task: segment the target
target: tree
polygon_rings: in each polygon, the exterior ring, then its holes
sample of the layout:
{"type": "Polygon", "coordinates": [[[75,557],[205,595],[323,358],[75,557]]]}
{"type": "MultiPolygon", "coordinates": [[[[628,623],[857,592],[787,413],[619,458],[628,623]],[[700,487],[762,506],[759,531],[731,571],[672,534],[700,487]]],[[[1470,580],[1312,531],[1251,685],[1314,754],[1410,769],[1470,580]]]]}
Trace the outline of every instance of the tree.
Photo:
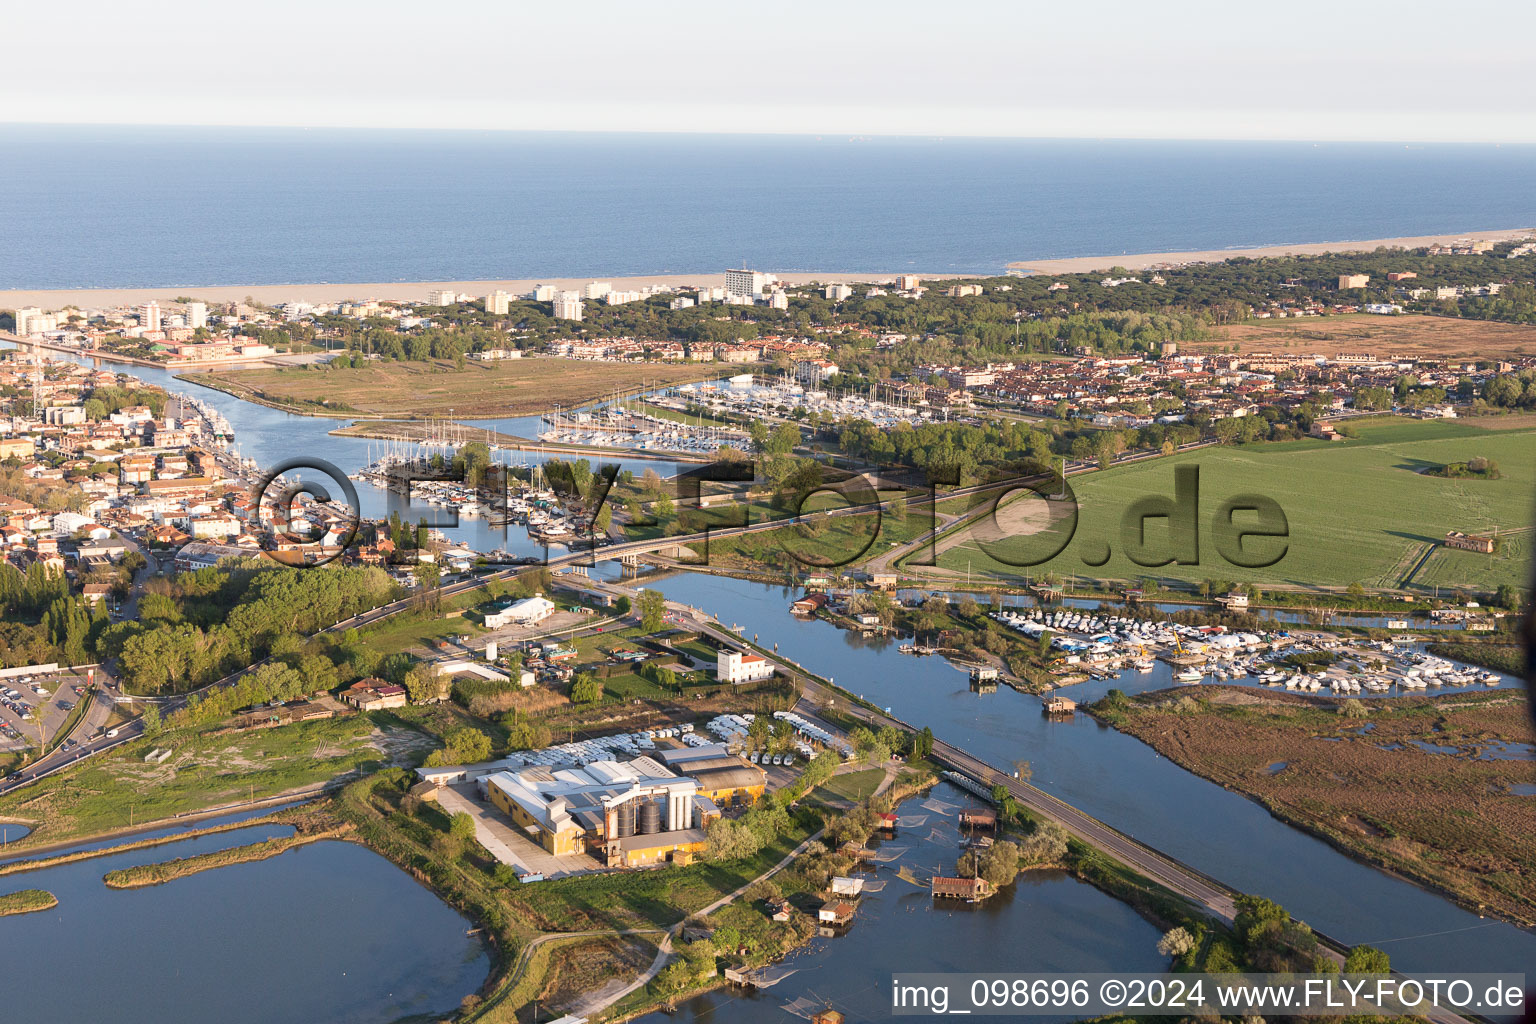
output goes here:
{"type": "Polygon", "coordinates": [[[153,737],[161,731],[161,716],[159,706],[154,704],[147,704],[142,712],[141,721],[145,737],[153,737]]]}
{"type": "Polygon", "coordinates": [[[1021,867],[1060,864],[1066,857],[1069,847],[1067,834],[1060,826],[1053,822],[1041,822],[1019,847],[1019,856],[1021,867]]]}
{"type": "Polygon", "coordinates": [[[409,700],[413,703],[422,703],[438,699],[441,693],[439,681],[426,665],[414,665],[406,673],[403,681],[409,700]]]}
{"type": "Polygon", "coordinates": [[[489,736],[477,729],[466,726],[446,733],[444,748],[432,752],[427,759],[426,764],[432,767],[476,763],[488,760],[491,755],[491,741],[489,736]]]}
{"type": "Polygon", "coordinates": [[[933,751],[934,735],[931,729],[926,726],[912,737],[911,748],[911,755],[914,760],[928,757],[933,751]]]}
{"type": "Polygon", "coordinates": [[[1180,926],[1170,930],[1163,935],[1157,944],[1157,951],[1162,955],[1172,957],[1178,957],[1194,948],[1197,942],[1188,930],[1180,926]]]}
{"type": "Polygon", "coordinates": [[[659,591],[648,588],[640,591],[638,605],[642,629],[647,633],[658,633],[665,625],[666,606],[664,597],[659,591]]]}
{"type": "Polygon", "coordinates": [[[1362,973],[1386,975],[1391,973],[1389,954],[1368,945],[1359,945],[1350,949],[1344,962],[1343,973],[1362,973]]]}
{"type": "Polygon", "coordinates": [[[475,838],[476,829],[473,816],[466,812],[460,811],[451,816],[449,828],[449,834],[462,843],[466,843],[475,838]]]}
{"type": "Polygon", "coordinates": [[[573,682],[570,693],[570,699],[577,704],[592,704],[601,700],[604,692],[602,684],[596,677],[589,673],[578,673],[573,682]]]}
{"type": "Polygon", "coordinates": [[[1000,841],[981,853],[979,860],[979,875],[993,886],[998,888],[1013,883],[1019,871],[1021,850],[1015,843],[1008,841],[1000,841]]]}

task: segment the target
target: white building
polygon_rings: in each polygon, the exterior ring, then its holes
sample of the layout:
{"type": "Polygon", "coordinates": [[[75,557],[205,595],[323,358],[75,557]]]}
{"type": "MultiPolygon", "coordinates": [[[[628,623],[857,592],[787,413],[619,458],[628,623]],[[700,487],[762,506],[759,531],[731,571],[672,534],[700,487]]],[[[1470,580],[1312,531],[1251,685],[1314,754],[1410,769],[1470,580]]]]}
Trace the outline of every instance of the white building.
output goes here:
{"type": "Polygon", "coordinates": [[[607,295],[612,289],[611,282],[604,282],[595,281],[587,283],[583,288],[581,297],[587,300],[595,300],[600,299],[607,295]]]}
{"type": "Polygon", "coordinates": [[[724,276],[724,289],[727,294],[746,297],[759,298],[769,287],[777,282],[776,276],[752,270],[740,269],[742,270],[726,270],[724,276]]]}
{"type": "Polygon", "coordinates": [[[772,308],[780,310],[787,310],[789,304],[788,293],[781,289],[772,292],[768,298],[768,305],[772,308]]]}
{"type": "Polygon", "coordinates": [[[829,300],[834,301],[842,301],[848,298],[852,295],[852,288],[845,284],[832,284],[825,287],[824,292],[824,297],[829,300]]]}
{"type": "Polygon", "coordinates": [[[759,681],[770,678],[774,673],[774,666],[762,655],[721,649],[717,654],[717,676],[719,681],[737,684],[759,681]]]}
{"type": "Polygon", "coordinates": [[[920,287],[920,279],[915,275],[898,275],[895,280],[895,286],[898,290],[905,291],[917,291],[920,287]]]}
{"type": "Polygon", "coordinates": [[[511,297],[506,291],[497,290],[487,295],[484,300],[485,311],[492,315],[504,315],[508,314],[511,297]]]}
{"type": "Polygon", "coordinates": [[[41,309],[37,307],[26,307],[15,310],[14,314],[15,326],[14,331],[17,336],[26,336],[36,333],[41,333],[41,330],[34,328],[33,323],[44,318],[41,309]]]}
{"type": "Polygon", "coordinates": [[[202,329],[207,327],[207,307],[205,303],[198,301],[187,303],[186,326],[193,329],[202,329]]]}
{"type": "Polygon", "coordinates": [[[794,364],[794,375],[796,380],[808,387],[816,387],[838,373],[840,368],[837,364],[828,360],[816,358],[799,360],[794,364]]]}
{"type": "Polygon", "coordinates": [[[535,286],[531,294],[533,300],[539,302],[552,302],[559,294],[560,290],[557,286],[548,284],[541,284],[535,286]]]}
{"type": "Polygon", "coordinates": [[[142,307],[140,315],[140,326],[146,331],[156,331],[161,329],[161,312],[157,303],[152,301],[142,307]]]}
{"type": "Polygon", "coordinates": [[[485,618],[485,624],[488,628],[497,629],[511,624],[530,625],[538,623],[554,612],[555,604],[540,595],[519,601],[499,611],[488,614],[485,618]]]}
{"type": "Polygon", "coordinates": [[[676,310],[694,307],[696,303],[692,297],[680,296],[670,300],[670,308],[676,310]]]}
{"type": "Polygon", "coordinates": [[[452,290],[442,289],[434,289],[427,293],[426,306],[448,306],[456,304],[458,300],[457,293],[452,290]]]}
{"type": "Polygon", "coordinates": [[[583,320],[583,305],[580,293],[568,291],[561,291],[553,298],[553,316],[557,319],[579,321],[583,320]]]}

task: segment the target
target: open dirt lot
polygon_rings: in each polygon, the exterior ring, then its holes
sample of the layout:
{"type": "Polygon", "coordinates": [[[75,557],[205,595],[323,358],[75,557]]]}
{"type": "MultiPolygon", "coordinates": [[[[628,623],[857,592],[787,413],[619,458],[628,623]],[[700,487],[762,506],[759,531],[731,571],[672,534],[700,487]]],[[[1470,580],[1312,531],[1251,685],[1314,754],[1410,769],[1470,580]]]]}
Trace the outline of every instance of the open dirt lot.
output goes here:
{"type": "Polygon", "coordinates": [[[1212,343],[1190,342],[1185,346],[1194,351],[1212,344],[1224,347],[1236,343],[1242,353],[1273,352],[1280,354],[1334,356],[1342,352],[1429,357],[1492,358],[1536,354],[1536,327],[1418,315],[1383,316],[1359,314],[1335,316],[1247,322],[1216,327],[1212,343]]]}

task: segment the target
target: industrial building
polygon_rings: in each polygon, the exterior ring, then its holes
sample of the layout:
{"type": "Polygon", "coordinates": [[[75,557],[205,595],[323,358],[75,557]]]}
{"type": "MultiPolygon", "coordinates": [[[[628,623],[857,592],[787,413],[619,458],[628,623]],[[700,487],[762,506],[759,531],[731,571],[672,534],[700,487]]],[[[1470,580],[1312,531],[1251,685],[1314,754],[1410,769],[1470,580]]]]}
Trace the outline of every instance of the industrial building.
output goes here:
{"type": "Polygon", "coordinates": [[[659,750],[656,755],[670,770],[695,780],[698,798],[707,799],[720,808],[750,805],[758,800],[766,790],[766,775],[763,769],[729,753],[725,746],[716,743],[659,750]]]}
{"type": "Polygon", "coordinates": [[[676,775],[648,755],[625,763],[601,760],[581,767],[559,768],[535,767],[494,773],[476,780],[482,796],[549,852],[557,855],[589,852],[611,867],[641,866],[668,861],[686,862],[705,848],[707,816],[713,805],[696,801],[699,785],[690,777],[676,775]]]}
{"type": "Polygon", "coordinates": [[[554,612],[556,606],[545,597],[535,596],[518,601],[505,608],[487,614],[484,621],[487,628],[496,629],[512,624],[527,625],[536,624],[554,612]]]}

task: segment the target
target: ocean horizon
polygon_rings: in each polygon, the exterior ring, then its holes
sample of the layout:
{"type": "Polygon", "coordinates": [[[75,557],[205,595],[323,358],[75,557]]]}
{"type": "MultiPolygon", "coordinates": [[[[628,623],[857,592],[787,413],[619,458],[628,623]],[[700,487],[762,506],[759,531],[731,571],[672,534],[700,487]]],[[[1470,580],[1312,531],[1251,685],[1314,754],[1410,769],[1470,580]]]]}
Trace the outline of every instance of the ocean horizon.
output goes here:
{"type": "Polygon", "coordinates": [[[0,216],[8,244],[0,249],[0,290],[443,281],[713,273],[745,264],[777,272],[1002,274],[1010,262],[1148,252],[1189,252],[1494,230],[1536,224],[1536,145],[1238,142],[422,131],[335,129],[2,125],[0,143],[12,157],[0,177],[0,216]]]}

